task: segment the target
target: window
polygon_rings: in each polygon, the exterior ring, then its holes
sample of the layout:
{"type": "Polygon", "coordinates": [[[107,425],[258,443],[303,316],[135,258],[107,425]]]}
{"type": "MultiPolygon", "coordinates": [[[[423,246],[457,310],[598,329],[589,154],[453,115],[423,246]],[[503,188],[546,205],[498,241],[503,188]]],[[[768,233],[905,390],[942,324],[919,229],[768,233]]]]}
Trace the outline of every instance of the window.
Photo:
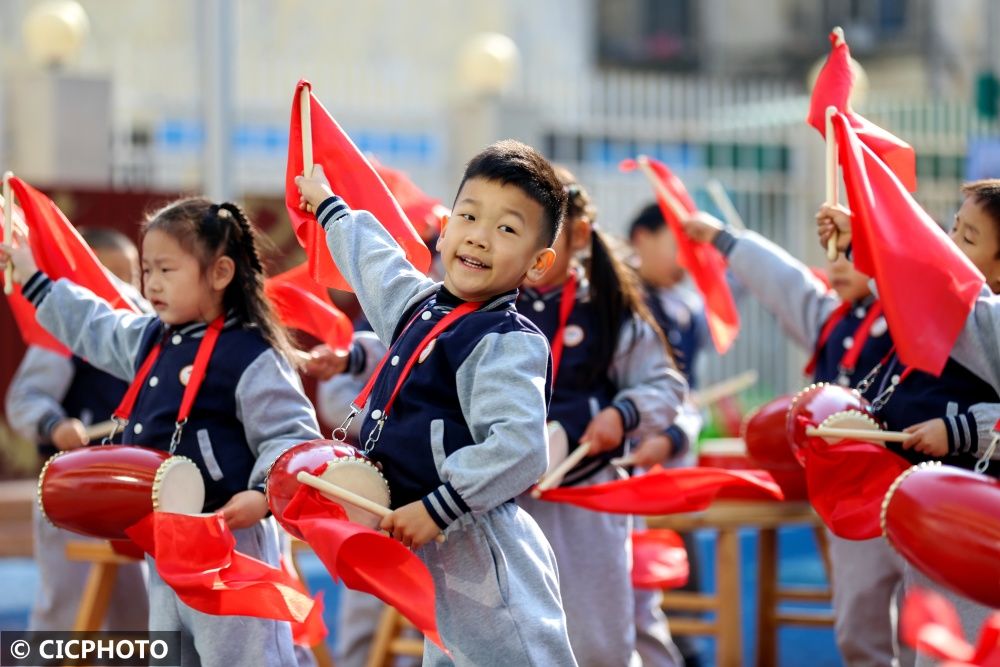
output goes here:
{"type": "Polygon", "coordinates": [[[597,27],[598,59],[601,65],[670,70],[692,70],[698,65],[696,31],[696,3],[691,0],[597,0],[597,27]]]}

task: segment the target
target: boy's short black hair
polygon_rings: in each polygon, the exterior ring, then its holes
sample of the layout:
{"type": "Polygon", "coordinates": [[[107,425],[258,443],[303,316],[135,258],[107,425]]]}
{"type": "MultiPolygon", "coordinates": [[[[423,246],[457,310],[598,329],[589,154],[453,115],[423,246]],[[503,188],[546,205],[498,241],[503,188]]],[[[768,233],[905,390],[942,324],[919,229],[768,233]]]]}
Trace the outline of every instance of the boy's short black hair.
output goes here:
{"type": "Polygon", "coordinates": [[[567,204],[567,194],[549,162],[533,148],[519,141],[508,139],[493,143],[471,159],[468,164],[458,189],[459,193],[467,181],[474,178],[497,182],[503,185],[512,185],[518,188],[531,199],[541,205],[544,211],[543,229],[540,237],[547,247],[551,247],[562,228],[567,204]]]}
{"type": "Polygon", "coordinates": [[[660,231],[666,228],[666,223],[661,210],[658,204],[654,202],[649,204],[642,208],[630,224],[629,229],[629,238],[633,242],[639,230],[642,229],[655,233],[660,231]]]}
{"type": "Polygon", "coordinates": [[[138,251],[133,241],[120,231],[114,229],[102,227],[81,227],[77,230],[88,246],[95,250],[118,250],[123,252],[138,251]]]}
{"type": "MultiPolygon", "coordinates": [[[[1000,179],[983,179],[965,183],[961,187],[961,192],[964,197],[972,199],[986,214],[991,220],[997,233],[997,238],[1000,239],[1000,179]]],[[[999,251],[996,258],[1000,258],[999,251]]]]}

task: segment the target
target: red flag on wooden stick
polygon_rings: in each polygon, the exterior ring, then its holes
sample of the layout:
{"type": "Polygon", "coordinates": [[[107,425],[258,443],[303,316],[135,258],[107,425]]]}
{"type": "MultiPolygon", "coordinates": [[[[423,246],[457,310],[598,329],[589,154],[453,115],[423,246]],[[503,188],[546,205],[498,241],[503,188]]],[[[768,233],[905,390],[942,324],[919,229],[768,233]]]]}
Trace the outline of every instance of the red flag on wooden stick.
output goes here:
{"type": "Polygon", "coordinates": [[[681,181],[663,163],[651,158],[640,157],[638,161],[629,159],[620,162],[620,169],[627,172],[642,168],[651,180],[661,212],[676,240],[678,251],[678,261],[690,274],[705,302],[707,320],[714,345],[720,354],[724,354],[736,339],[739,331],[739,315],[726,278],[726,260],[712,244],[693,242],[683,231],[682,222],[697,213],[697,207],[681,181]]]}
{"type": "Polygon", "coordinates": [[[910,195],[897,177],[856,134],[846,116],[838,114],[832,118],[840,153],[840,160],[852,215],[852,245],[854,262],[858,269],[876,280],[884,313],[901,361],[908,366],[936,375],[942,370],[984,283],[984,277],[910,195]]]}
{"type": "Polygon", "coordinates": [[[307,142],[314,157],[312,162],[322,165],[333,191],[353,209],[366,210],[373,214],[403,248],[409,261],[420,271],[427,272],[431,262],[430,252],[410,223],[402,209],[371,165],[324,107],[312,94],[309,81],[299,80],[292,105],[286,178],[286,207],[300,243],[306,251],[310,273],[320,285],[350,291],[350,287],[332,261],[323,230],[317,223],[313,215],[298,208],[300,196],[293,180],[304,170],[303,135],[312,139],[307,142]],[[308,91],[310,127],[304,133],[301,103],[304,90],[308,91]]]}
{"type": "Polygon", "coordinates": [[[807,122],[814,127],[825,137],[826,129],[826,108],[832,106],[846,115],[859,140],[870,148],[897,176],[906,189],[911,192],[917,191],[915,150],[906,142],[854,112],[850,107],[849,100],[855,81],[855,74],[850,65],[850,50],[839,29],[830,33],[831,51],[814,85],[807,122]]]}

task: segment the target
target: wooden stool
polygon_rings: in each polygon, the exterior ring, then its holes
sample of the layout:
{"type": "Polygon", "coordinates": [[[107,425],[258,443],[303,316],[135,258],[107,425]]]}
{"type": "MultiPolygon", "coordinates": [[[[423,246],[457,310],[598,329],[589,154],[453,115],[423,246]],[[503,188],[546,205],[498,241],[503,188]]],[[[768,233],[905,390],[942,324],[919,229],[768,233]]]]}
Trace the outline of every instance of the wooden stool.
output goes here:
{"type": "Polygon", "coordinates": [[[415,627],[393,607],[386,605],[379,622],[365,667],[390,667],[395,656],[410,656],[419,657],[423,655],[423,639],[405,637],[401,635],[406,629],[415,627]]]}
{"type": "Polygon", "coordinates": [[[31,557],[33,553],[33,538],[32,517],[33,505],[36,501],[38,483],[36,478],[21,480],[0,482],[0,557],[31,557]]]}
{"type": "Polygon", "coordinates": [[[67,543],[66,552],[67,559],[92,563],[81,599],[73,630],[78,631],[96,631],[101,630],[107,612],[119,565],[135,563],[135,559],[120,555],[113,550],[108,542],[84,541],[72,541],[67,543]]]}
{"type": "Polygon", "coordinates": [[[762,667],[776,664],[776,635],[779,624],[819,625],[830,622],[827,617],[778,613],[778,603],[783,600],[829,600],[829,591],[793,589],[779,589],[777,583],[777,529],[783,525],[806,524],[816,526],[818,536],[822,533],[821,551],[826,562],[825,537],[821,523],[807,502],[790,502],[720,501],[703,512],[647,518],[648,527],[668,528],[681,532],[704,528],[717,530],[716,563],[717,594],[671,590],[664,593],[663,610],[668,614],[678,611],[714,612],[715,620],[680,617],[670,617],[670,633],[678,635],[715,635],[717,650],[716,664],[725,666],[742,664],[742,654],[739,529],[748,527],[760,530],[759,572],[761,589],[758,607],[758,625],[757,666],[762,667]]]}

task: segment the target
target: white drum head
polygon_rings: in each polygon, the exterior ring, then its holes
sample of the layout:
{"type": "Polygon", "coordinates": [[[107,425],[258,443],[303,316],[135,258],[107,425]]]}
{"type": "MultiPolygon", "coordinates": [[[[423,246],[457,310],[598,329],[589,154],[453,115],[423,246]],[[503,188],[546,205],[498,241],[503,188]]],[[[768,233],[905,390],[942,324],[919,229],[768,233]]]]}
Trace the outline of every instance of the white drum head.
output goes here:
{"type": "Polygon", "coordinates": [[[201,474],[195,463],[186,457],[174,456],[165,461],[157,471],[153,491],[153,505],[155,510],[188,515],[194,515],[202,513],[205,500],[205,487],[201,474]]]}
{"type": "Polygon", "coordinates": [[[547,469],[543,477],[547,477],[553,470],[557,466],[565,460],[568,455],[568,437],[564,429],[558,421],[549,421],[547,424],[548,444],[549,460],[547,469]]]}
{"type": "Polygon", "coordinates": [[[746,444],[742,438],[710,438],[702,441],[698,446],[700,454],[704,455],[725,456],[742,457],[747,455],[746,444]]]}
{"type": "MultiPolygon", "coordinates": [[[[853,410],[845,410],[831,415],[821,422],[820,428],[838,428],[843,429],[880,431],[879,425],[869,416],[853,410]]],[[[834,436],[824,436],[823,439],[830,444],[836,444],[844,439],[834,436]]]]}
{"type": "MultiPolygon", "coordinates": [[[[342,458],[331,461],[325,471],[320,475],[322,479],[388,508],[390,504],[390,495],[388,486],[378,469],[372,464],[362,460],[350,458],[342,458]]],[[[348,519],[374,529],[378,527],[382,518],[335,497],[326,496],[343,507],[346,512],[348,519]]]]}

